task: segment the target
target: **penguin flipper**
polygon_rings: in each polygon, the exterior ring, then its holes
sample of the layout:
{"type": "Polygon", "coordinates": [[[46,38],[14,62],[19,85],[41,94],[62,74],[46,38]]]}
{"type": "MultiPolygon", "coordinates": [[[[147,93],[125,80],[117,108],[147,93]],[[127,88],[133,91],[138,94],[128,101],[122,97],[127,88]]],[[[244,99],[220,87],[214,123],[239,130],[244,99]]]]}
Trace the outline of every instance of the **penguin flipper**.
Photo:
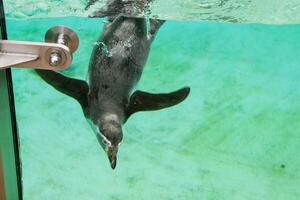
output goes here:
{"type": "Polygon", "coordinates": [[[81,105],[84,110],[87,106],[88,102],[87,101],[87,97],[89,89],[89,88],[88,84],[84,81],[71,78],[65,76],[61,74],[54,71],[48,70],[43,70],[37,69],[35,70],[42,79],[57,90],[64,94],[65,94],[72,97],[78,101],[81,105]]]}
{"type": "Polygon", "coordinates": [[[129,102],[129,104],[126,110],[127,118],[128,118],[133,114],[140,111],[153,111],[162,109],[170,107],[178,104],[184,100],[186,99],[190,92],[190,88],[189,87],[185,87],[171,93],[167,93],[153,94],[141,91],[135,91],[131,96],[129,102]]]}

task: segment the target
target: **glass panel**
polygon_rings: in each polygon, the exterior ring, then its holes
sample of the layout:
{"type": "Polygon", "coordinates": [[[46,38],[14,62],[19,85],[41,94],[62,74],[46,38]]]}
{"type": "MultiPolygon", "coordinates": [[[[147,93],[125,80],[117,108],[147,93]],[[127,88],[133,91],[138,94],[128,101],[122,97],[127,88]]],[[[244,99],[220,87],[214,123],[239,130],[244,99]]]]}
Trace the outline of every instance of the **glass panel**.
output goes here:
{"type": "MultiPolygon", "coordinates": [[[[300,96],[299,68],[300,46],[299,39],[300,25],[275,26],[260,24],[235,24],[211,23],[200,21],[167,21],[160,30],[152,46],[149,59],[137,88],[141,90],[157,93],[171,91],[186,85],[191,87],[191,93],[187,99],[178,106],[155,112],[143,112],[133,115],[123,128],[124,139],[119,151],[117,168],[113,171],[110,167],[106,156],[85,119],[80,105],[73,99],[56,91],[42,80],[32,69],[14,69],[13,73],[16,95],[17,116],[20,130],[21,150],[23,164],[24,200],[55,199],[59,200],[128,199],[223,199],[238,200],[242,199],[261,200],[298,200],[300,196],[300,154],[299,150],[300,112],[299,102],[300,96]]],[[[102,49],[109,57],[111,52],[102,44],[96,42],[99,35],[103,30],[103,20],[75,17],[47,18],[18,20],[14,19],[7,20],[10,39],[34,41],[42,41],[48,28],[55,25],[66,25],[78,33],[81,41],[79,50],[73,55],[74,59],[72,66],[61,73],[83,80],[87,77],[88,65],[94,45],[102,45],[102,49]]]]}
{"type": "MultiPolygon", "coordinates": [[[[3,167],[2,161],[1,150],[0,152],[0,200],[4,200],[5,196],[4,181],[3,169],[2,165],[3,167]]],[[[2,34],[0,31],[0,37],[2,40],[2,34]]],[[[1,25],[0,23],[0,30],[2,26],[1,25]]]]}
{"type": "MultiPolygon", "coordinates": [[[[0,70],[0,200],[17,200],[21,199],[21,192],[20,167],[18,147],[18,139],[16,127],[16,122],[14,114],[14,101],[12,87],[11,77],[11,73],[9,69],[7,70],[0,70]]],[[[0,39],[6,39],[6,28],[3,7],[2,1],[0,1],[0,39]]]]}

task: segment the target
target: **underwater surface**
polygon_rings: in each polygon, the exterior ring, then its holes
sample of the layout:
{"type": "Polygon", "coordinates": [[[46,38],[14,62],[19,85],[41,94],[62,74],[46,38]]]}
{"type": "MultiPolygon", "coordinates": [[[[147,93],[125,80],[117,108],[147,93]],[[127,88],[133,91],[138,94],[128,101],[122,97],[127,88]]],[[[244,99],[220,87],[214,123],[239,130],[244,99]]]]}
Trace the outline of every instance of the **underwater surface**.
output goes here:
{"type": "MultiPolygon", "coordinates": [[[[137,88],[150,92],[169,92],[184,86],[191,86],[191,94],[183,103],[171,108],[154,112],[143,112],[133,115],[124,127],[124,139],[118,154],[118,164],[116,170],[111,170],[107,157],[101,148],[92,130],[85,119],[80,106],[75,100],[58,92],[41,80],[32,69],[13,69],[13,76],[16,107],[20,139],[23,176],[24,200],[54,199],[61,200],[94,200],[98,199],[117,200],[187,199],[224,200],[298,200],[300,196],[300,103],[300,56],[300,25],[284,25],[234,24],[182,21],[168,21],[160,30],[153,44],[147,64],[137,88]]],[[[80,40],[80,47],[74,55],[73,65],[62,73],[76,78],[85,79],[92,49],[103,27],[103,20],[75,17],[31,19],[8,19],[7,24],[9,40],[42,41],[47,30],[52,26],[63,25],[70,27],[78,33],[80,40]]]]}

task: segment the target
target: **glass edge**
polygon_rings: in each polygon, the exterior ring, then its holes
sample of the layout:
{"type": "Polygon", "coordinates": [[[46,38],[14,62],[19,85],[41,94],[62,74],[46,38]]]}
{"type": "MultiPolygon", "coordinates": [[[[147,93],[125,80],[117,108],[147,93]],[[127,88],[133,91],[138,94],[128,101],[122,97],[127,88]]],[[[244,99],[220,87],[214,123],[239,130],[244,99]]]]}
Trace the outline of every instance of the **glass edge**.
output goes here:
{"type": "MultiPolygon", "coordinates": [[[[20,154],[19,147],[19,140],[17,126],[16,115],[14,99],[13,85],[11,69],[6,69],[5,71],[7,83],[7,88],[9,96],[9,100],[11,116],[12,131],[13,135],[14,145],[15,161],[17,178],[18,184],[17,182],[19,200],[23,199],[22,183],[21,164],[20,154]]],[[[0,19],[1,31],[2,39],[5,39],[4,40],[8,38],[7,36],[6,25],[4,7],[3,0],[0,0],[0,19]]]]}

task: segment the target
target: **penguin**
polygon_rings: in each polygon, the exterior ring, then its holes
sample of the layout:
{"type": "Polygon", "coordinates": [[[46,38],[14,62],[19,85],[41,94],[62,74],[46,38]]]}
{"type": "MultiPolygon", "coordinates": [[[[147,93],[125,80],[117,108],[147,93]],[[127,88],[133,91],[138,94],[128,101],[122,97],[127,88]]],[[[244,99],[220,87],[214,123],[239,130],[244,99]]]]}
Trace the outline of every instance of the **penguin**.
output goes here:
{"type": "Polygon", "coordinates": [[[146,18],[134,18],[122,16],[116,17],[109,17],[109,21],[105,26],[103,31],[94,47],[89,63],[87,81],[79,80],[65,76],[55,71],[43,70],[37,69],[36,71],[43,80],[62,93],[76,99],[80,104],[84,114],[95,132],[97,139],[107,155],[112,169],[116,168],[118,150],[123,138],[122,126],[133,114],[142,111],[154,111],[170,107],[178,104],[187,98],[190,92],[190,87],[184,87],[171,93],[160,93],[156,94],[134,89],[140,79],[149,54],[150,48],[159,29],[166,21],[154,19],[149,20],[150,26],[148,31],[146,18]]]}

